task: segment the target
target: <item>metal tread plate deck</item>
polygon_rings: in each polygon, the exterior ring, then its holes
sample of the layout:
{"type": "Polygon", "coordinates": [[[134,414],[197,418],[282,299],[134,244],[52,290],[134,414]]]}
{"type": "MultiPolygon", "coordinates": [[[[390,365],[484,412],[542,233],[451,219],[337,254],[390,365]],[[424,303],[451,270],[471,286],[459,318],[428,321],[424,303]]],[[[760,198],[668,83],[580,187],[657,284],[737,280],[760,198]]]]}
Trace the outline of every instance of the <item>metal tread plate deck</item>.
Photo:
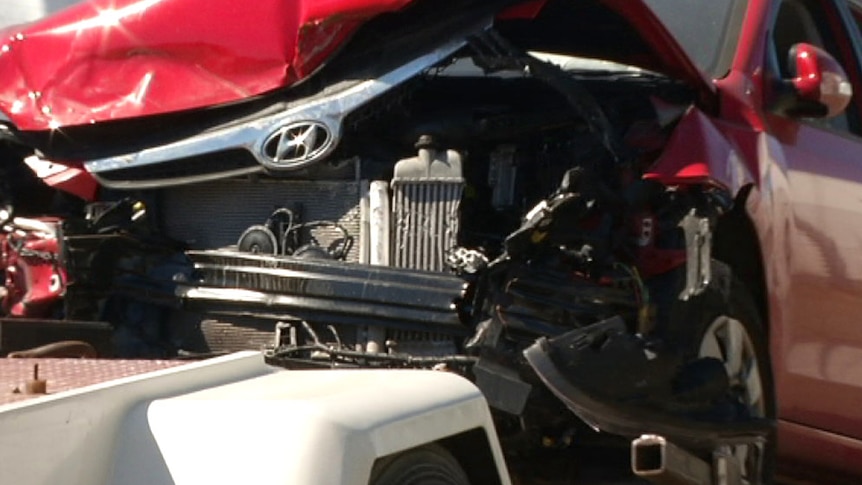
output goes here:
{"type": "Polygon", "coordinates": [[[24,358],[22,359],[0,359],[0,405],[21,401],[41,396],[37,394],[24,394],[24,383],[32,379],[35,364],[39,364],[39,379],[47,380],[47,393],[53,394],[121,378],[187,364],[189,361],[175,360],[65,359],[39,358],[24,358]],[[14,392],[17,387],[21,393],[14,392]]]}

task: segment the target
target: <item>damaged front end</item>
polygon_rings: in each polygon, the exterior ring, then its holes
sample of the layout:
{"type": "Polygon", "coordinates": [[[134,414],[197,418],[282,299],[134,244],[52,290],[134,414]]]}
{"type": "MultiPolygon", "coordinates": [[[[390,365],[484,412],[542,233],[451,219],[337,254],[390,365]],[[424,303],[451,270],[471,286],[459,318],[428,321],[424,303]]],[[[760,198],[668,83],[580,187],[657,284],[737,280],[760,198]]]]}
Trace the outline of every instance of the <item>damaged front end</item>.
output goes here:
{"type": "Polygon", "coordinates": [[[627,6],[640,17],[634,28],[619,2],[559,1],[530,2],[530,8],[507,10],[513,1],[446,3],[437,11],[427,2],[376,2],[380,14],[362,25],[344,46],[302,83],[226,105],[40,131],[9,131],[10,145],[36,148],[26,162],[56,189],[56,207],[26,207],[28,193],[11,186],[6,197],[21,210],[56,214],[55,247],[34,254],[35,233],[10,218],[3,222],[6,281],[17,271],[15,262],[43,255],[42,270],[58,274],[50,305],[37,308],[9,283],[3,304],[8,316],[110,323],[116,355],[156,357],[191,356],[265,346],[267,362],[292,368],[410,367],[454,371],[474,380],[494,410],[504,447],[513,458],[565,448],[591,428],[631,438],[647,433],[660,434],[710,461],[716,448],[735,450],[721,456],[750,471],[739,476],[755,482],[771,427],[766,410],[744,399],[720,360],[697,351],[696,321],[713,322],[700,310],[728,281],[712,256],[711,237],[718,221],[733,205],[734,189],[710,177],[709,167],[732,158],[732,150],[707,116],[711,92],[689,62],[673,63],[679,47],[663,49],[660,23],[644,5],[627,6]],[[691,174],[679,168],[690,141],[680,133],[699,133],[703,170],[691,174]],[[610,32],[619,44],[591,48],[590,39],[610,32]]]}

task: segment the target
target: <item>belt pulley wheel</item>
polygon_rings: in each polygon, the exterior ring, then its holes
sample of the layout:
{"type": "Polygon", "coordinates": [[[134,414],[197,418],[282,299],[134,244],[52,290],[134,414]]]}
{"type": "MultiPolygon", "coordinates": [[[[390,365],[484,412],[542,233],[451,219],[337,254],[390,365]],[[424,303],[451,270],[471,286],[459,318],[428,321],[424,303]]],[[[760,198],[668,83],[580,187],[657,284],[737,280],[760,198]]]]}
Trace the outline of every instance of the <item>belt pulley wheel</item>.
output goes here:
{"type": "Polygon", "coordinates": [[[245,230],[241,235],[237,244],[239,251],[256,254],[277,254],[278,250],[278,245],[276,237],[270,229],[263,225],[254,225],[245,230]]]}

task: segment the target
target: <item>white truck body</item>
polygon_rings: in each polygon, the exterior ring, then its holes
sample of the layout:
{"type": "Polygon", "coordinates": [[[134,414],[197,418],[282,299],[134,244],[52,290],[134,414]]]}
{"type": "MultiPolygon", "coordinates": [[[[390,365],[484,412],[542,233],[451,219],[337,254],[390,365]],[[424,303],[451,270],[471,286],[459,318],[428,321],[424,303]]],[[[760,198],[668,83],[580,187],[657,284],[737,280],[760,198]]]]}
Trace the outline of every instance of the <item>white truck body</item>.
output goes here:
{"type": "Polygon", "coordinates": [[[368,484],[373,463],[379,458],[470,431],[484,431],[500,484],[510,483],[485,399],[471,382],[452,373],[414,370],[355,370],[287,371],[265,365],[259,352],[245,352],[16,403],[0,407],[0,483],[24,485],[73,484],[199,484],[203,483],[308,484],[368,484]]]}

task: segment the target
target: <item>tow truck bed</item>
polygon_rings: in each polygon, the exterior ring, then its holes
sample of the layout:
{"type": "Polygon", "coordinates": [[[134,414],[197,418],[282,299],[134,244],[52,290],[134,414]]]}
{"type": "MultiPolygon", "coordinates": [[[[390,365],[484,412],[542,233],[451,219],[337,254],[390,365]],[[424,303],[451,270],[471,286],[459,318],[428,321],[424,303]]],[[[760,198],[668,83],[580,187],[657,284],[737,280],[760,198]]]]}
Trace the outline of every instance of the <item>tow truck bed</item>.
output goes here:
{"type": "Polygon", "coordinates": [[[73,359],[26,358],[22,359],[0,359],[0,405],[21,401],[39,396],[39,394],[26,394],[26,382],[33,379],[34,366],[38,365],[39,378],[46,381],[48,394],[53,394],[113,380],[177,366],[188,362],[180,361],[158,360],[73,359]]]}

